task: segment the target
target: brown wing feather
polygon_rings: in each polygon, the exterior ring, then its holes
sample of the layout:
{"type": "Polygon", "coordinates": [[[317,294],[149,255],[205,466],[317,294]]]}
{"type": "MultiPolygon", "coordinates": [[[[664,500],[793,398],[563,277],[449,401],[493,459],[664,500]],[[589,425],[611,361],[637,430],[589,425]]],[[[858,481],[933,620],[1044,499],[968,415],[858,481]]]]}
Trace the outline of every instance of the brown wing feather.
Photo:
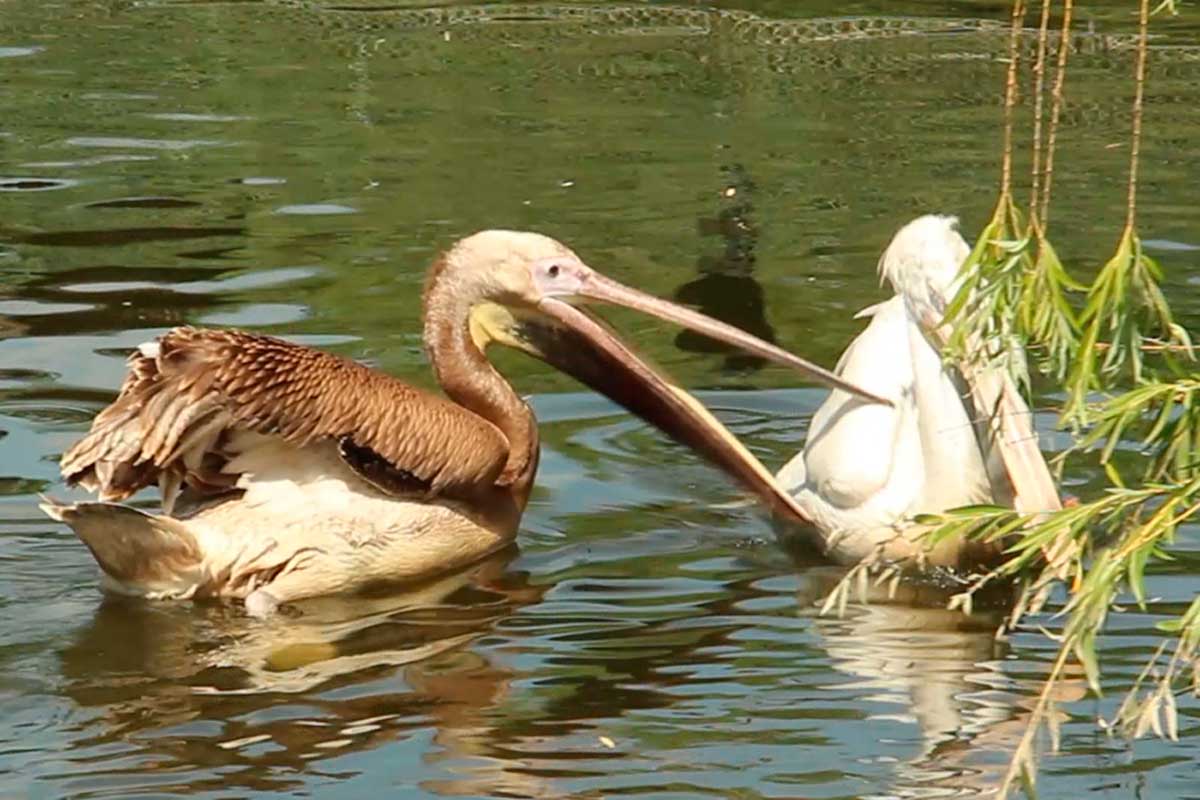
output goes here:
{"type": "MultiPolygon", "coordinates": [[[[495,426],[451,402],[341,357],[271,337],[247,333],[181,327],[160,336],[156,348],[142,348],[130,355],[128,372],[116,400],[96,416],[89,434],[64,454],[60,467],[66,480],[98,492],[106,500],[120,500],[155,482],[178,485],[180,480],[199,490],[230,485],[234,477],[220,473],[224,462],[218,446],[228,432],[240,429],[279,436],[298,447],[327,437],[375,454],[397,474],[408,475],[432,493],[463,491],[493,484],[508,456],[508,442],[495,426]]],[[[354,469],[362,468],[352,459],[346,460],[354,469]]]]}

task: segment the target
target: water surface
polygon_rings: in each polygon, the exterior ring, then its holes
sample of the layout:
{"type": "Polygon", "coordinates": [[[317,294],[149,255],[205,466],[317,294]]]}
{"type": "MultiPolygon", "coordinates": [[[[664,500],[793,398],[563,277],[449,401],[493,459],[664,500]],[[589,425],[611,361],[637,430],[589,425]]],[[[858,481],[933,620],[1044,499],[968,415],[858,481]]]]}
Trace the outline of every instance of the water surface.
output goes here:
{"type": "MultiPolygon", "coordinates": [[[[991,636],[1000,609],[952,615],[926,590],[822,619],[814,609],[839,572],[795,562],[723,478],[657,433],[535,361],[501,354],[499,364],[532,399],[545,437],[538,487],[515,548],[463,573],[403,594],[299,603],[296,616],[255,623],[231,606],[136,602],[101,596],[87,550],[37,510],[37,491],[75,497],[57,481],[56,459],[116,391],[128,349],[176,324],[237,325],[325,347],[430,386],[418,326],[422,274],[437,249],[480,227],[535,228],[565,240],[594,265],[626,282],[694,304],[829,365],[861,326],[852,313],[882,298],[873,265],[894,229],[929,210],[959,213],[970,238],[991,210],[998,159],[1003,6],[972,2],[762,2],[468,6],[452,3],[14,2],[0,14],[0,741],[0,797],[480,796],[959,797],[986,791],[1003,768],[1055,646],[1033,625],[1000,643],[991,636]]],[[[1152,579],[1148,612],[1113,616],[1104,702],[1064,685],[1063,753],[1043,762],[1044,797],[1196,797],[1196,706],[1183,702],[1180,743],[1122,743],[1095,729],[1155,643],[1153,624],[1191,600],[1200,570],[1195,528],[1181,535],[1179,559],[1152,579]]],[[[1125,4],[1086,7],[1063,122],[1052,231],[1060,252],[1085,272],[1109,257],[1122,219],[1131,65],[1125,4]]],[[[1200,232],[1193,199],[1200,176],[1200,27],[1188,16],[1160,23],[1149,89],[1140,232],[1166,269],[1167,292],[1185,324],[1197,330],[1200,232]]],[[[823,392],[661,325],[613,312],[620,330],[709,403],[773,467],[795,452],[823,392]]],[[[1072,493],[1097,492],[1095,468],[1081,463],[1067,474],[1072,493]]]]}

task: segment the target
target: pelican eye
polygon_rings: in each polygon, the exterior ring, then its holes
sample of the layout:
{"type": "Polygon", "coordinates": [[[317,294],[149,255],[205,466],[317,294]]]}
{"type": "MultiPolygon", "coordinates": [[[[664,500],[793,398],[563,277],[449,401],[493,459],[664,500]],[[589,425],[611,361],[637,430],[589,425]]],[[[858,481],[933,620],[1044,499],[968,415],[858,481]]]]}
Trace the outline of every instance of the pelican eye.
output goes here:
{"type": "Polygon", "coordinates": [[[556,264],[551,264],[548,269],[548,275],[552,278],[558,277],[560,271],[560,267],[556,264]]]}

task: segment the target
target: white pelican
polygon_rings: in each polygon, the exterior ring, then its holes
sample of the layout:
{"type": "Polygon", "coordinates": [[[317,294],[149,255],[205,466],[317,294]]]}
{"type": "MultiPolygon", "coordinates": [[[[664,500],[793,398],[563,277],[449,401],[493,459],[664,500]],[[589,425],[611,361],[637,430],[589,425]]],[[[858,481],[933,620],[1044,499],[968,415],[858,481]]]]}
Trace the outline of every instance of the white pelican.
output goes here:
{"type": "MultiPolygon", "coordinates": [[[[915,515],[989,502],[1026,511],[1049,511],[1061,507],[1031,424],[1030,412],[1009,376],[997,368],[946,364],[940,352],[944,339],[943,312],[956,293],[959,268],[970,253],[953,217],[926,215],[906,225],[895,236],[879,261],[879,273],[894,288],[895,296],[858,313],[871,321],[842,354],[835,372],[845,380],[891,401],[891,405],[864,402],[836,388],[812,418],[804,449],[779,471],[777,480],[813,522],[803,528],[808,540],[829,559],[845,564],[856,563],[876,553],[898,559],[913,557],[922,549],[916,538],[922,528],[910,524],[915,515]]],[[[994,549],[949,542],[927,556],[935,565],[966,566],[995,556],[994,549]]]]}
{"type": "Polygon", "coordinates": [[[285,601],[358,589],[373,583],[422,578],[464,567],[513,540],[539,463],[538,433],[532,412],[483,354],[493,341],[524,350],[574,375],[704,455],[761,497],[781,517],[798,521],[804,515],[762,466],[696,401],[638,360],[601,322],[566,301],[600,300],[644,311],[787,365],[848,391],[859,391],[830,373],[717,320],[628,288],[594,272],[563,244],[531,232],[487,231],[462,239],[433,264],[424,293],[424,337],[430,361],[447,398],[427,393],[354,362],[278,339],[244,332],[176,328],[132,353],[121,393],[95,419],[89,433],[62,456],[61,471],[68,482],[98,493],[101,501],[64,504],[47,498],[43,510],[69,525],[93,552],[110,590],[153,598],[222,596],[243,599],[249,613],[265,616],[285,601]],[[163,496],[163,514],[150,514],[115,503],[157,483],[163,496]]]}

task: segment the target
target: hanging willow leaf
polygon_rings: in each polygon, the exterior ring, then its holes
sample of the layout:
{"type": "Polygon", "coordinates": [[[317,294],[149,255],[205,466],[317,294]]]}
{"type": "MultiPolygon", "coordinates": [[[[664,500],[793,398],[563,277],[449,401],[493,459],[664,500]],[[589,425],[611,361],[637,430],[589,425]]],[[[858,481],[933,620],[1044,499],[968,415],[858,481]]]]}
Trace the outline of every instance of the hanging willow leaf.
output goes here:
{"type": "Polygon", "coordinates": [[[1040,361],[1041,370],[1061,381],[1076,360],[1080,339],[1080,328],[1075,312],[1068,298],[1068,292],[1083,291],[1086,287],[1073,279],[1064,267],[1052,245],[1039,228],[1035,226],[1037,254],[1024,272],[1018,307],[1020,327],[1019,332],[1029,344],[1045,354],[1040,361]]]}
{"type": "Polygon", "coordinates": [[[1093,427],[1076,445],[1075,450],[1085,450],[1100,444],[1100,461],[1107,466],[1113,453],[1119,444],[1133,439],[1139,441],[1148,460],[1144,476],[1146,480],[1165,480],[1186,481],[1200,469],[1200,377],[1182,377],[1173,380],[1147,379],[1142,385],[1104,401],[1092,411],[1093,427]]]}
{"type": "Polygon", "coordinates": [[[953,360],[979,366],[995,365],[1006,370],[1020,386],[1029,387],[1024,355],[1025,340],[1017,326],[1024,274],[1032,268],[1031,239],[1024,231],[1022,217],[1009,196],[1002,194],[991,218],[959,272],[959,286],[942,317],[951,330],[944,347],[947,357],[953,360]]]}
{"type": "Polygon", "coordinates": [[[1140,241],[1132,226],[1126,226],[1115,253],[1100,271],[1088,292],[1086,303],[1078,318],[1084,333],[1067,381],[1069,398],[1062,412],[1062,419],[1077,428],[1091,421],[1086,397],[1090,391],[1109,388],[1125,372],[1136,385],[1143,381],[1143,345],[1146,338],[1156,337],[1191,361],[1194,356],[1191,339],[1186,330],[1176,323],[1160,287],[1163,275],[1160,266],[1143,252],[1140,241]]]}

